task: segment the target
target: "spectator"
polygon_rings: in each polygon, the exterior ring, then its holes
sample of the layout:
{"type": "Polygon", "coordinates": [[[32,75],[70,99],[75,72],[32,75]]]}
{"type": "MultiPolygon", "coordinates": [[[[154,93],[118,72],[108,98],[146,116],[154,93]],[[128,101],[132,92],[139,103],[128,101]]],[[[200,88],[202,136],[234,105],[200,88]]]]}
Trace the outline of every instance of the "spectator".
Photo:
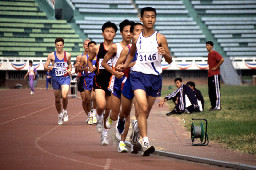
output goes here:
{"type": "Polygon", "coordinates": [[[214,45],[212,41],[208,41],[207,43],[206,41],[206,47],[208,52],[208,63],[209,67],[208,74],[208,88],[209,98],[211,102],[211,106],[210,111],[219,110],[221,110],[220,93],[220,66],[224,61],[223,57],[217,52],[213,50],[213,47],[214,45]]]}
{"type": "Polygon", "coordinates": [[[196,89],[195,87],[195,83],[191,81],[190,81],[185,85],[188,85],[194,92],[196,96],[199,107],[199,110],[202,111],[204,110],[204,99],[200,91],[201,90],[196,89]]]}
{"type": "Polygon", "coordinates": [[[160,101],[159,106],[162,106],[164,103],[165,102],[172,99],[174,101],[175,105],[174,109],[170,112],[165,115],[169,116],[172,114],[180,114],[186,112],[184,113],[189,113],[193,112],[198,111],[198,105],[196,95],[195,97],[194,93],[190,87],[182,83],[182,79],[180,78],[176,78],[174,81],[176,85],[177,89],[177,90],[171,93],[164,98],[164,100],[160,101]]]}
{"type": "Polygon", "coordinates": [[[29,66],[27,74],[24,76],[24,79],[26,79],[26,78],[29,74],[29,80],[31,91],[31,93],[29,94],[33,95],[34,93],[34,82],[36,75],[36,71],[37,73],[35,66],[34,68],[32,60],[29,60],[29,66]]]}

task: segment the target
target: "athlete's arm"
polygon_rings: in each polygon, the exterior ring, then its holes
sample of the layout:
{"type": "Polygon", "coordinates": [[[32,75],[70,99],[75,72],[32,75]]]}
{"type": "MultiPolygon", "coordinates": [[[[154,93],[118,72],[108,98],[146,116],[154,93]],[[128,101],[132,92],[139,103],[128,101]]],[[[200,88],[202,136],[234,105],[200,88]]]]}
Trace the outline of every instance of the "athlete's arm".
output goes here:
{"type": "Polygon", "coordinates": [[[47,58],[46,62],[44,66],[44,70],[46,71],[54,69],[53,68],[53,66],[47,67],[49,66],[51,61],[53,60],[53,55],[54,57],[53,53],[50,53],[47,58]]]}
{"type": "Polygon", "coordinates": [[[74,66],[75,66],[75,73],[78,73],[79,72],[78,69],[79,66],[81,61],[81,55],[78,55],[76,58],[76,62],[74,66]]]}
{"type": "Polygon", "coordinates": [[[95,45],[92,50],[88,58],[88,61],[87,61],[90,72],[94,72],[95,71],[95,67],[94,69],[92,62],[94,58],[95,58],[97,53],[99,49],[99,45],[95,45]]]}
{"type": "Polygon", "coordinates": [[[221,58],[221,61],[220,59],[218,63],[215,68],[214,66],[212,69],[213,71],[217,70],[224,61],[224,58],[221,58]]]}
{"type": "Polygon", "coordinates": [[[78,71],[80,72],[84,71],[88,72],[88,68],[84,67],[85,66],[87,65],[87,59],[86,55],[84,55],[82,56],[80,61],[81,61],[80,65],[78,67],[78,71]]]}
{"type": "Polygon", "coordinates": [[[124,47],[120,54],[120,56],[116,63],[116,66],[125,62],[125,58],[126,59],[129,52],[129,48],[127,46],[125,47],[124,47]]]}
{"type": "Polygon", "coordinates": [[[127,68],[128,66],[132,61],[134,57],[135,53],[137,49],[136,48],[136,44],[138,37],[138,35],[137,35],[133,37],[132,42],[132,46],[129,53],[124,65],[123,65],[121,69],[123,69],[123,70],[127,68]]]}
{"type": "Polygon", "coordinates": [[[71,54],[69,53],[67,53],[67,58],[68,68],[67,72],[71,75],[72,69],[71,58],[71,54]]]}
{"type": "Polygon", "coordinates": [[[158,50],[160,54],[164,57],[167,63],[170,64],[172,61],[171,53],[170,53],[167,42],[166,37],[159,33],[158,33],[157,37],[159,44],[158,50]]]}

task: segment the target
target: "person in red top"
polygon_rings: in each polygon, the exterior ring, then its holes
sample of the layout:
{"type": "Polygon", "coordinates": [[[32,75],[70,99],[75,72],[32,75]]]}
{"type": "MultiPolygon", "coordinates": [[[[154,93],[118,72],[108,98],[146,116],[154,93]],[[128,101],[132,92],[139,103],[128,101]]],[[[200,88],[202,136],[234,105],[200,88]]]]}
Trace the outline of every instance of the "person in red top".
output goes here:
{"type": "Polygon", "coordinates": [[[206,41],[206,48],[209,53],[208,54],[208,63],[209,67],[208,74],[208,90],[209,98],[211,103],[211,107],[210,111],[219,110],[221,110],[220,93],[220,66],[224,61],[223,57],[216,51],[212,50],[214,45],[212,41],[208,41],[207,43],[206,41]]]}

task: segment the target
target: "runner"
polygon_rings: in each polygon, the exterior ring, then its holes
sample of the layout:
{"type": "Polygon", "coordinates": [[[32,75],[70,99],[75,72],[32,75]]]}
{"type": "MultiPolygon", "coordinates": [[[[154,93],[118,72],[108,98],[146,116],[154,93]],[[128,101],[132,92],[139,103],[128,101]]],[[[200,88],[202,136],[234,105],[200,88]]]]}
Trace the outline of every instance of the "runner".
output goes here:
{"type": "MultiPolygon", "coordinates": [[[[88,62],[89,52],[89,45],[91,44],[91,48],[96,44],[93,40],[92,43],[89,43],[92,41],[87,41],[85,49],[87,49],[87,55],[82,55],[81,57],[79,66],[78,70],[81,72],[83,79],[82,83],[83,87],[82,86],[85,102],[82,104],[85,104],[84,107],[88,116],[88,124],[92,125],[94,121],[96,124],[96,115],[93,115],[91,105],[92,107],[91,100],[91,93],[93,86],[93,81],[95,74],[94,72],[90,72],[88,69],[87,60],[88,62]]],[[[92,61],[94,68],[95,66],[96,60],[95,59],[92,61]]]]}
{"type": "Polygon", "coordinates": [[[85,83],[85,79],[86,73],[83,69],[82,71],[82,67],[85,67],[87,64],[87,57],[89,53],[88,44],[90,41],[90,39],[86,39],[83,43],[84,52],[80,55],[77,56],[76,59],[75,69],[78,74],[77,84],[78,90],[82,99],[82,106],[87,116],[85,123],[92,124],[92,121],[88,121],[90,120],[90,107],[88,111],[88,106],[90,102],[87,95],[86,94],[84,85],[85,83]],[[83,60],[84,62],[81,61],[83,60]]]}
{"type": "Polygon", "coordinates": [[[157,96],[160,96],[161,92],[162,84],[162,79],[161,75],[162,71],[161,65],[162,55],[168,63],[172,63],[172,58],[168,47],[166,37],[154,30],[154,25],[156,21],[156,10],[150,7],[146,7],[141,10],[141,22],[143,23],[144,29],[142,33],[138,36],[133,37],[131,50],[125,63],[121,68],[123,69],[127,68],[128,64],[132,62],[136,51],[136,49],[138,53],[136,63],[133,67],[133,71],[131,74],[131,83],[134,94],[137,102],[139,106],[139,111],[138,122],[142,138],[143,156],[148,156],[155,151],[154,146],[151,146],[147,135],[147,120],[148,116],[157,96]]]}
{"type": "MultiPolygon", "coordinates": [[[[91,52],[91,54],[88,59],[88,65],[90,69],[90,72],[94,72],[96,70],[95,81],[94,85],[96,102],[97,108],[96,106],[97,116],[97,123],[96,128],[99,133],[101,133],[101,141],[102,145],[107,145],[109,144],[108,137],[108,131],[105,125],[106,119],[108,117],[111,107],[111,93],[108,89],[110,80],[112,74],[107,71],[101,64],[103,60],[106,53],[107,53],[113,42],[114,37],[116,36],[117,26],[109,21],[105,23],[104,23],[102,27],[102,34],[104,38],[104,42],[98,45],[95,45],[91,52]],[[93,66],[92,62],[96,55],[97,55],[96,65],[96,69],[93,66]],[[103,119],[103,112],[105,112],[104,118],[104,122],[103,119]],[[103,126],[104,123],[104,128],[103,126]]],[[[108,63],[111,65],[112,61],[108,63]]]]}
{"type": "Polygon", "coordinates": [[[55,43],[56,51],[49,54],[47,58],[47,60],[44,66],[44,70],[46,71],[51,70],[52,72],[52,86],[54,90],[55,99],[55,103],[56,109],[58,113],[58,124],[63,124],[63,121],[68,121],[68,115],[67,111],[68,99],[67,95],[69,91],[69,87],[71,79],[70,75],[71,73],[72,68],[71,61],[71,54],[65,51],[63,51],[64,45],[64,39],[60,38],[56,38],[55,43]],[[50,62],[52,62],[52,66],[49,66],[50,62]],[[62,106],[61,103],[61,96],[62,98],[62,106]],[[62,109],[63,106],[63,111],[62,109]]]}
{"type": "Polygon", "coordinates": [[[111,129],[111,125],[113,124],[113,121],[116,121],[118,117],[120,111],[121,97],[121,86],[122,82],[124,79],[123,74],[125,73],[116,71],[114,68],[122,50],[125,47],[130,43],[131,39],[130,29],[131,25],[135,22],[133,22],[126,19],[119,24],[120,29],[120,33],[123,39],[120,43],[112,44],[112,45],[106,54],[102,62],[102,66],[110,73],[113,75],[111,81],[111,83],[109,89],[112,93],[111,98],[111,109],[112,109],[106,122],[106,127],[111,129]],[[112,61],[112,67],[109,66],[107,62],[112,61]]]}
{"type": "MultiPolygon", "coordinates": [[[[128,133],[130,122],[130,113],[134,96],[134,94],[131,87],[130,78],[130,66],[132,70],[132,66],[135,64],[136,58],[136,53],[132,63],[129,64],[129,68],[127,68],[124,72],[125,80],[122,86],[121,105],[122,109],[119,116],[119,120],[117,124],[117,131],[121,136],[121,138],[118,149],[119,152],[127,152],[125,141],[128,133]]],[[[141,145],[138,142],[140,135],[140,134],[137,122],[138,110],[138,106],[134,98],[135,113],[136,119],[136,121],[135,119],[132,125],[132,133],[130,137],[130,141],[132,145],[131,148],[131,153],[135,153],[136,154],[141,149],[141,145]]],[[[140,23],[135,23],[131,26],[130,31],[132,35],[132,36],[137,35],[139,35],[143,30],[143,25],[140,23]]],[[[122,51],[118,60],[116,64],[117,65],[124,63],[125,59],[126,59],[130,50],[130,46],[126,46],[122,51]]]]}

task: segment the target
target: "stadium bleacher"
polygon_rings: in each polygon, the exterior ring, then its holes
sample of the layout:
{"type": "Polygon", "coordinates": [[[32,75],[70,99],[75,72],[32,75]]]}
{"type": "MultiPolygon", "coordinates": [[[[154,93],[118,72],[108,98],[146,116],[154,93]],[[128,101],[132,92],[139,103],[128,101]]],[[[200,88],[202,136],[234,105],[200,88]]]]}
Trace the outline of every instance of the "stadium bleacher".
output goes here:
{"type": "Polygon", "coordinates": [[[52,20],[48,19],[46,13],[42,12],[39,7],[37,3],[33,0],[13,0],[9,1],[5,0],[0,2],[0,17],[1,15],[0,22],[0,57],[29,57],[33,58],[40,57],[46,57],[50,52],[55,51],[54,41],[56,37],[63,37],[65,41],[65,50],[71,53],[73,57],[79,54],[83,51],[82,44],[83,40],[79,38],[79,37],[71,27],[65,20],[52,20]]]}
{"type": "Polygon", "coordinates": [[[200,15],[202,20],[217,40],[217,41],[226,53],[228,57],[256,57],[256,38],[256,31],[255,27],[256,23],[256,1],[252,0],[239,1],[239,0],[220,1],[216,0],[208,1],[201,1],[191,0],[194,7],[200,15]]]}
{"type": "MultiPolygon", "coordinates": [[[[82,29],[85,35],[98,43],[102,42],[103,38],[101,35],[101,27],[104,22],[109,21],[113,22],[118,25],[122,20],[127,19],[137,22],[139,22],[139,16],[138,12],[134,15],[130,15],[128,17],[122,13],[118,15],[112,16],[104,14],[97,11],[102,9],[107,10],[112,6],[118,3],[123,6],[127,7],[121,10],[128,14],[133,11],[131,7],[137,11],[146,6],[151,6],[157,9],[157,21],[155,27],[155,29],[166,36],[168,44],[173,56],[178,57],[183,57],[196,56],[198,57],[207,56],[207,53],[205,49],[205,37],[200,29],[192,18],[188,16],[188,12],[181,0],[175,0],[169,1],[165,0],[151,1],[140,0],[136,0],[132,3],[126,0],[106,1],[102,2],[100,1],[91,2],[79,0],[72,0],[73,4],[83,17],[83,20],[79,19],[76,20],[76,24],[82,29]],[[98,9],[94,11],[98,14],[89,16],[81,11],[86,11],[86,9],[90,8],[90,5],[98,9]],[[195,54],[187,55],[191,53],[195,54]],[[187,48],[192,47],[194,48],[187,48]]],[[[114,43],[120,42],[122,38],[118,30],[115,40],[114,38],[114,43]]]]}

